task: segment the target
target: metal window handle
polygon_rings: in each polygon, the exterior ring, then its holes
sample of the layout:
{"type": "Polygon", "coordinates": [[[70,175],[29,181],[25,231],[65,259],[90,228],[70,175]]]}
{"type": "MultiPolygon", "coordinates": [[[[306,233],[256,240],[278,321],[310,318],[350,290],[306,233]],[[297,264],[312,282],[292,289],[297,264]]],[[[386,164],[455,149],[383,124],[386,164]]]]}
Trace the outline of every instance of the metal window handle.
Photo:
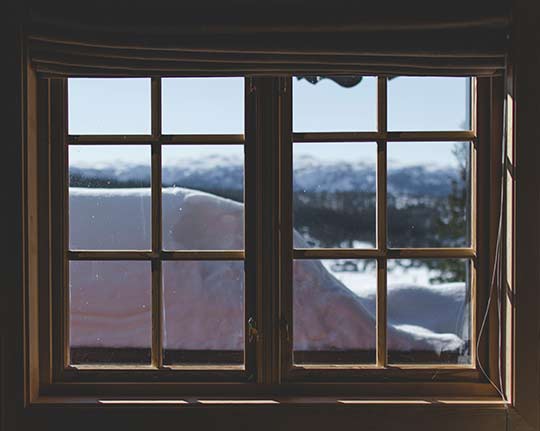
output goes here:
{"type": "Polygon", "coordinates": [[[289,324],[287,320],[283,317],[282,316],[281,321],[282,333],[284,334],[284,338],[286,342],[286,343],[290,343],[291,339],[290,335],[289,324]]]}
{"type": "Polygon", "coordinates": [[[255,319],[251,316],[248,320],[248,339],[250,343],[254,342],[259,340],[259,333],[257,329],[257,325],[255,319]]]}
{"type": "Polygon", "coordinates": [[[284,322],[285,338],[287,343],[290,343],[290,336],[289,325],[287,321],[285,319],[284,322]]]}

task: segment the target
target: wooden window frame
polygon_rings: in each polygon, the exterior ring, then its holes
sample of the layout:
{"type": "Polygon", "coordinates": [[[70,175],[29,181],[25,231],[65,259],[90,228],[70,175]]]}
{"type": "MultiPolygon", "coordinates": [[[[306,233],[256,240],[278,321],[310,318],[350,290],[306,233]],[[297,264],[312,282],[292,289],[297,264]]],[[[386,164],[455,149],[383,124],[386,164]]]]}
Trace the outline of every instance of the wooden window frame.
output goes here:
{"type": "MultiPolygon", "coordinates": [[[[287,231],[292,233],[290,185],[292,141],[356,140],[378,142],[378,170],[385,166],[385,148],[388,141],[438,140],[471,141],[478,152],[477,162],[476,203],[472,205],[471,224],[478,220],[490,220],[480,229],[473,229],[472,247],[459,252],[427,249],[354,251],[354,257],[374,257],[379,260],[389,257],[443,257],[469,257],[475,259],[478,267],[476,317],[483,315],[487,297],[493,243],[494,217],[488,207],[494,207],[488,195],[494,193],[488,186],[501,177],[496,171],[496,157],[502,129],[497,120],[500,109],[494,89],[501,81],[494,78],[477,78],[477,98],[484,101],[473,118],[473,132],[387,132],[385,103],[386,78],[379,78],[379,131],[355,134],[291,134],[291,77],[246,77],[246,125],[245,142],[255,143],[246,146],[245,187],[246,202],[251,202],[252,210],[246,209],[246,259],[253,270],[246,269],[246,287],[250,281],[254,284],[244,292],[257,321],[260,337],[251,346],[246,342],[246,369],[240,372],[233,370],[98,369],[68,368],[57,365],[66,363],[63,323],[57,319],[55,304],[66,304],[65,297],[54,288],[65,275],[65,263],[66,231],[55,220],[63,220],[66,214],[57,214],[58,208],[65,208],[66,196],[55,193],[58,184],[65,184],[67,167],[66,158],[67,128],[64,120],[62,127],[54,126],[54,118],[66,118],[66,81],[58,79],[38,79],[30,69],[29,84],[37,102],[37,133],[34,150],[29,144],[29,160],[33,158],[40,181],[36,190],[33,210],[36,216],[36,288],[31,292],[38,300],[30,314],[34,336],[39,342],[29,356],[36,373],[33,379],[35,396],[185,396],[189,395],[254,397],[269,395],[322,396],[337,395],[373,397],[496,397],[496,390],[482,378],[475,361],[471,367],[455,366],[386,366],[384,351],[378,342],[377,367],[334,370],[291,366],[290,340],[283,324],[290,318],[291,271],[293,248],[287,231]],[[291,229],[277,229],[285,225],[291,229]]],[[[238,144],[244,142],[239,136],[187,137],[162,137],[156,125],[162,121],[154,114],[151,137],[81,137],[70,140],[79,145],[104,142],[111,144],[143,143],[152,145],[152,189],[160,177],[160,153],[157,149],[165,142],[181,145],[185,143],[238,144]]],[[[494,381],[498,380],[497,359],[500,349],[496,342],[497,323],[494,317],[495,310],[490,310],[489,335],[481,345],[480,359],[494,381]]],[[[385,339],[385,293],[384,280],[378,284],[378,341],[385,339]]],[[[245,258],[236,252],[220,252],[220,257],[208,251],[198,255],[174,252],[170,259],[201,258],[245,258]]],[[[159,260],[159,239],[154,231],[151,253],[132,257],[144,260],[159,260]]],[[[160,289],[155,288],[160,281],[154,274],[152,293],[155,307],[161,304],[160,289]]],[[[153,344],[159,343],[159,322],[153,321],[153,344]]],[[[156,81],[152,80],[152,104],[159,103],[156,81]]],[[[302,256],[327,257],[322,254],[301,250],[302,256]]],[[[330,250],[329,256],[349,256],[348,252],[330,250]]],[[[86,259],[97,256],[78,252],[71,257],[86,259]]],[[[103,252],[102,258],[120,258],[115,252],[103,252]]],[[[378,207],[380,212],[385,195],[378,193],[378,207]]],[[[159,366],[161,359],[153,353],[153,364],[159,366]]],[[[377,231],[379,243],[384,232],[379,226],[377,231]]]]}
{"type": "Polygon", "coordinates": [[[254,266],[251,261],[257,252],[253,232],[255,213],[251,203],[256,195],[253,165],[253,147],[244,144],[253,132],[253,118],[252,97],[249,80],[245,80],[245,134],[213,135],[162,135],[161,77],[151,79],[151,135],[69,135],[67,120],[67,80],[61,80],[52,85],[51,103],[52,107],[51,127],[60,131],[57,141],[51,142],[52,157],[57,161],[52,196],[61,204],[54,206],[52,217],[62,221],[63,230],[50,240],[59,244],[55,247],[64,251],[55,255],[58,278],[53,282],[57,286],[64,286],[53,306],[54,377],[63,382],[112,381],[177,381],[190,382],[211,381],[246,382],[255,380],[255,344],[250,341],[247,320],[256,314],[254,289],[244,288],[245,325],[244,365],[164,365],[163,360],[162,336],[163,314],[162,263],[199,260],[210,261],[227,260],[245,262],[245,286],[254,286],[254,266]],[[69,250],[68,185],[68,148],[95,145],[142,145],[151,148],[151,193],[152,245],[149,251],[129,250],[100,251],[94,250],[69,250]],[[183,146],[184,145],[240,145],[244,148],[245,170],[245,250],[164,250],[162,246],[162,186],[161,175],[163,146],[183,146]],[[70,261],[138,261],[151,263],[152,328],[151,365],[119,364],[71,365],[69,355],[69,301],[68,274],[70,261]]]}

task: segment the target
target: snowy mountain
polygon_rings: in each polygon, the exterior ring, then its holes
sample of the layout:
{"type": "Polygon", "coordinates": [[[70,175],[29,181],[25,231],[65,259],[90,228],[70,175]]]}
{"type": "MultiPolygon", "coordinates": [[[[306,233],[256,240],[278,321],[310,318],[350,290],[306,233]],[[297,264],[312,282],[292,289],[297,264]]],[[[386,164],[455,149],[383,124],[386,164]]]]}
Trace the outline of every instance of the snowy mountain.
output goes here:
{"type": "MultiPolygon", "coordinates": [[[[325,162],[306,155],[295,160],[293,186],[295,190],[303,192],[325,192],[352,191],[374,193],[376,184],[376,173],[374,167],[361,161],[341,161],[325,162]]],[[[178,186],[206,190],[234,189],[241,190],[243,182],[243,161],[239,158],[216,155],[203,158],[189,158],[182,160],[176,160],[174,164],[163,165],[162,178],[165,186],[178,186]]],[[[451,181],[457,179],[456,170],[449,167],[431,167],[410,165],[392,169],[388,173],[388,190],[390,194],[415,196],[420,195],[437,197],[446,195],[450,191],[451,181]]],[[[99,168],[73,165],[69,168],[73,186],[89,187],[89,183],[98,182],[99,187],[128,187],[149,185],[150,179],[150,167],[146,165],[127,164],[114,162],[108,165],[101,165],[99,168]]]]}

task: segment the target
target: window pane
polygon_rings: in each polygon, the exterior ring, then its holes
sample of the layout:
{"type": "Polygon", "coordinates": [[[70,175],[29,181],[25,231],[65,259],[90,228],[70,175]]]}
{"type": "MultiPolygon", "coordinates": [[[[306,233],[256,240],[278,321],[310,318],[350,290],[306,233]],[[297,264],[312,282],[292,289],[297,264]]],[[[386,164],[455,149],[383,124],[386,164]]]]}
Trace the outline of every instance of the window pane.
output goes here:
{"type": "Polygon", "coordinates": [[[293,132],[338,132],[361,131],[373,131],[377,129],[376,113],[377,109],[377,79],[373,77],[352,76],[348,77],[322,77],[311,76],[307,77],[293,77],[293,132]]]}
{"type": "Polygon", "coordinates": [[[162,125],[164,134],[244,134],[244,78],[162,78],[162,125]]]}
{"type": "Polygon", "coordinates": [[[388,81],[388,128],[392,131],[446,131],[471,130],[471,83],[470,78],[454,77],[397,77],[388,81]]]}
{"type": "Polygon", "coordinates": [[[293,149],[293,205],[294,209],[295,247],[300,248],[310,247],[325,248],[371,248],[375,247],[376,205],[376,143],[315,143],[303,144],[295,143],[293,149]]]}
{"type": "Polygon", "coordinates": [[[147,78],[68,78],[68,124],[69,134],[75,135],[92,134],[151,134],[151,81],[147,78]]]}
{"type": "Polygon", "coordinates": [[[149,146],[99,145],[101,146],[69,146],[69,245],[71,250],[147,250],[151,248],[151,210],[150,183],[151,175],[149,146]]]}
{"type": "Polygon", "coordinates": [[[343,259],[339,260],[295,260],[293,278],[294,289],[293,296],[294,336],[293,354],[295,363],[317,363],[338,364],[375,363],[376,327],[374,300],[376,293],[376,265],[374,260],[343,259]]]}
{"type": "Polygon", "coordinates": [[[164,314],[164,363],[169,364],[225,364],[242,365],[244,360],[244,263],[237,261],[170,261],[163,264],[164,314]]]}
{"type": "Polygon", "coordinates": [[[104,363],[108,364],[125,363],[149,364],[151,360],[151,270],[149,262],[122,261],[73,261],[69,263],[70,327],[70,352],[72,364],[91,364],[104,363]]]}
{"type": "Polygon", "coordinates": [[[390,247],[466,247],[470,245],[471,164],[470,153],[470,143],[445,142],[417,143],[398,142],[388,144],[388,238],[390,247]]]}
{"type": "Polygon", "coordinates": [[[162,155],[163,165],[162,179],[163,183],[162,205],[163,217],[163,247],[169,250],[236,250],[243,249],[244,221],[243,194],[244,156],[243,146],[227,146],[219,145],[183,146],[164,146],[162,155]]]}
{"type": "Polygon", "coordinates": [[[471,323],[470,298],[471,262],[466,259],[401,259],[388,262],[388,322],[396,331],[389,334],[389,363],[425,363],[470,364],[471,358],[470,321],[471,323]],[[407,335],[411,338],[411,342],[404,342],[407,335]]]}

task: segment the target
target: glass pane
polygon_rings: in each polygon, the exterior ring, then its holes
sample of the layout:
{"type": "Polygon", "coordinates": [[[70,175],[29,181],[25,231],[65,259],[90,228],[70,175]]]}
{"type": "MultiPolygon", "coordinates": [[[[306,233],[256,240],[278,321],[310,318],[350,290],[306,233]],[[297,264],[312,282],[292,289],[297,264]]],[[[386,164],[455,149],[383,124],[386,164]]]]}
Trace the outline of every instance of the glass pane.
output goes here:
{"type": "Polygon", "coordinates": [[[376,161],[377,151],[375,143],[315,143],[303,144],[295,143],[293,149],[293,212],[295,233],[294,240],[296,248],[316,247],[321,248],[373,248],[375,244],[376,208],[376,161]]]}
{"type": "Polygon", "coordinates": [[[151,201],[150,182],[151,178],[150,157],[150,146],[145,146],[103,145],[99,146],[69,146],[69,247],[73,250],[147,250],[151,248],[151,201]]]}
{"type": "Polygon", "coordinates": [[[68,78],[68,126],[69,134],[75,135],[92,134],[151,134],[151,80],[147,78],[68,78]]]}
{"type": "Polygon", "coordinates": [[[388,262],[388,321],[390,326],[388,337],[389,363],[418,363],[471,364],[471,346],[470,325],[471,321],[470,298],[471,262],[466,259],[401,259],[388,262]]]}
{"type": "Polygon", "coordinates": [[[397,77],[389,80],[388,85],[388,128],[392,131],[448,131],[471,130],[471,78],[455,77],[397,77]]]}
{"type": "Polygon", "coordinates": [[[244,364],[244,263],[239,261],[169,261],[163,263],[164,315],[164,363],[169,364],[218,364],[240,365],[244,364]]]}
{"type": "Polygon", "coordinates": [[[402,248],[409,247],[466,247],[470,245],[471,163],[470,152],[470,143],[445,142],[413,143],[400,142],[388,144],[388,239],[390,247],[402,248]]]}
{"type": "Polygon", "coordinates": [[[243,146],[203,145],[164,146],[162,155],[163,165],[162,177],[163,185],[162,201],[163,223],[163,247],[168,250],[236,250],[243,249],[244,239],[244,213],[243,202],[244,150],[243,146]]]}
{"type": "Polygon", "coordinates": [[[293,132],[334,132],[373,131],[377,130],[377,81],[375,77],[348,76],[323,77],[311,76],[305,77],[293,77],[293,132]]]}
{"type": "Polygon", "coordinates": [[[71,364],[116,364],[120,363],[149,364],[151,360],[151,268],[150,262],[122,261],[73,261],[69,263],[70,327],[70,352],[71,364]]]}
{"type": "Polygon", "coordinates": [[[244,78],[162,78],[162,125],[164,134],[244,134],[244,78]]]}
{"type": "Polygon", "coordinates": [[[315,363],[338,364],[375,363],[376,329],[375,308],[376,284],[376,260],[342,259],[340,260],[295,260],[293,272],[293,295],[294,337],[293,354],[295,363],[315,363]]]}

